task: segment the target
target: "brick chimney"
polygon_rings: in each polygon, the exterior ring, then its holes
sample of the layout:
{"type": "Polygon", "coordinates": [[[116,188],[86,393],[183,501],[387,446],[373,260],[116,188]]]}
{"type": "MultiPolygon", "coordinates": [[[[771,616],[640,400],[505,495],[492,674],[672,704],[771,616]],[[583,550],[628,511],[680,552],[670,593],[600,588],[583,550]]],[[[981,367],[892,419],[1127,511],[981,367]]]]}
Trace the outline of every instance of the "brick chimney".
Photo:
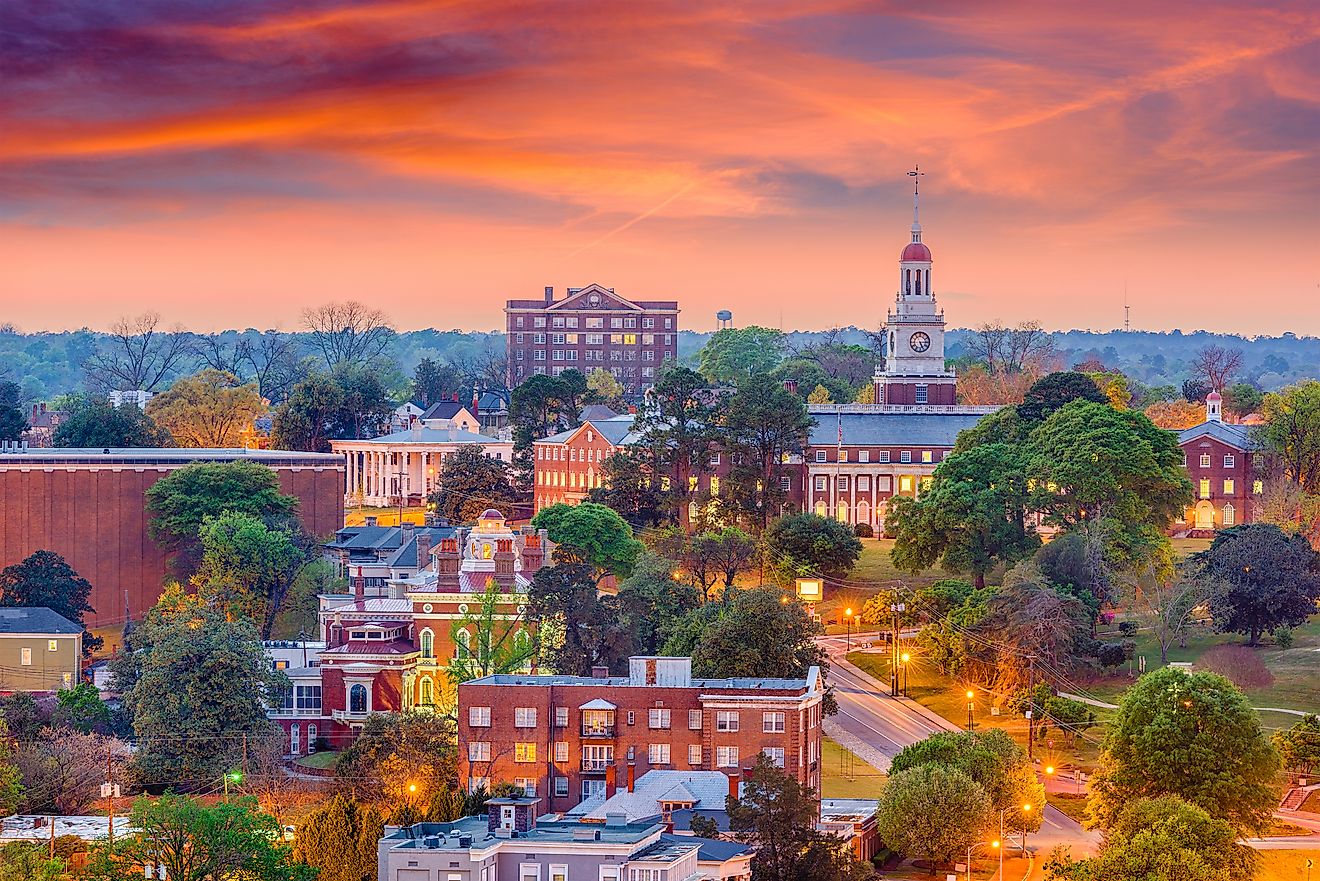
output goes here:
{"type": "Polygon", "coordinates": [[[627,764],[627,789],[630,793],[635,791],[635,762],[630,760],[627,764]]]}
{"type": "Polygon", "coordinates": [[[730,798],[737,799],[739,796],[739,788],[741,776],[738,771],[728,772],[728,794],[730,798]]]}
{"type": "Polygon", "coordinates": [[[454,538],[440,539],[438,549],[435,554],[438,590],[457,590],[459,583],[459,570],[460,558],[458,540],[454,538]]]}
{"type": "Polygon", "coordinates": [[[544,301],[547,306],[554,302],[554,290],[553,286],[544,286],[544,301]]]}
{"type": "Polygon", "coordinates": [[[495,551],[493,555],[495,581],[506,593],[516,585],[514,564],[515,558],[512,539],[497,539],[495,551]]]}
{"type": "Polygon", "coordinates": [[[474,386],[472,394],[471,405],[471,411],[474,417],[479,417],[479,396],[476,387],[474,386]]]}
{"type": "Polygon", "coordinates": [[[612,763],[605,768],[606,777],[605,780],[605,792],[607,798],[617,794],[617,767],[612,763]]]}
{"type": "Polygon", "coordinates": [[[522,572],[529,578],[544,565],[544,544],[543,537],[544,529],[541,533],[525,535],[521,554],[522,562],[522,572]]]}
{"type": "Polygon", "coordinates": [[[373,515],[364,517],[365,526],[370,527],[375,527],[377,524],[377,517],[373,515]]]}
{"type": "Polygon", "coordinates": [[[418,571],[428,567],[430,563],[430,553],[432,542],[432,537],[429,531],[423,529],[416,532],[416,543],[417,559],[416,564],[418,571]]]}
{"type": "Polygon", "coordinates": [[[359,566],[356,574],[352,579],[353,590],[355,598],[358,602],[362,602],[365,598],[365,579],[362,574],[361,566],[359,566]]]}
{"type": "Polygon", "coordinates": [[[609,678],[609,670],[608,666],[598,665],[591,668],[591,677],[597,679],[605,679],[609,678]]]}

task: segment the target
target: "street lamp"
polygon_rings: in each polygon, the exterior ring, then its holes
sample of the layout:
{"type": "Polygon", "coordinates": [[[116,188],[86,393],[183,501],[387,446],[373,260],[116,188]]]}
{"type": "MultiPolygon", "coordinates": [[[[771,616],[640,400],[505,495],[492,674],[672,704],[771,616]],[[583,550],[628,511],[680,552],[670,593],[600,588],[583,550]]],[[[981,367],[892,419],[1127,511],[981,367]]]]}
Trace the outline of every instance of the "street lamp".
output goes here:
{"type": "Polygon", "coordinates": [[[846,623],[846,651],[850,652],[851,644],[851,633],[853,618],[853,609],[849,607],[845,609],[846,623]]]}
{"type": "Polygon", "coordinates": [[[1032,805],[1028,803],[1023,805],[1022,809],[1023,813],[1023,823],[1021,843],[1021,852],[1024,856],[1026,853],[1026,839],[1027,835],[1026,814],[1030,813],[1032,809],[1032,805]]]}
{"type": "Polygon", "coordinates": [[[968,701],[968,725],[967,730],[972,733],[974,726],[973,718],[974,700],[974,692],[970,689],[965,693],[968,701]]]}
{"type": "Polygon", "coordinates": [[[971,860],[973,851],[977,848],[982,847],[989,847],[1000,852],[1000,871],[999,873],[1002,879],[1002,850],[1000,840],[995,840],[989,843],[981,842],[974,843],[969,846],[967,851],[966,872],[966,877],[967,881],[971,881],[971,860]]]}
{"type": "Polygon", "coordinates": [[[224,793],[224,797],[227,802],[229,795],[229,786],[231,782],[237,784],[241,782],[243,778],[242,772],[237,771],[226,772],[223,778],[224,793]]]}
{"type": "Polygon", "coordinates": [[[908,665],[911,659],[910,653],[905,652],[901,655],[901,659],[903,667],[903,685],[902,692],[904,697],[908,697],[908,665]]]}

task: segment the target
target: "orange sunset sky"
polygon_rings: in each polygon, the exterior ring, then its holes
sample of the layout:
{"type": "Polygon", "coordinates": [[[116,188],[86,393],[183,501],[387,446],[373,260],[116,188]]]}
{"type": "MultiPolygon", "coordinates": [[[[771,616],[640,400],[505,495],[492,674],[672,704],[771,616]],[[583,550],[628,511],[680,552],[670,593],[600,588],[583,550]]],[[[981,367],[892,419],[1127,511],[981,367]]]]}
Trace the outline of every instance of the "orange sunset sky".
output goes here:
{"type": "Polygon", "coordinates": [[[1125,282],[1138,329],[1198,328],[1249,333],[1320,333],[1320,8],[1313,2],[1256,4],[1176,0],[1164,2],[539,2],[408,0],[6,0],[0,8],[0,315],[25,330],[105,326],[122,314],[154,310],[194,329],[296,327],[303,306],[352,296],[382,307],[400,327],[498,328],[504,299],[598,282],[635,298],[679,298],[685,328],[710,329],[717,308],[733,309],[736,322],[799,328],[878,324],[896,286],[896,261],[912,217],[908,168],[922,165],[925,239],[935,254],[935,288],[954,326],[1035,318],[1052,328],[1120,326],[1125,282]]]}

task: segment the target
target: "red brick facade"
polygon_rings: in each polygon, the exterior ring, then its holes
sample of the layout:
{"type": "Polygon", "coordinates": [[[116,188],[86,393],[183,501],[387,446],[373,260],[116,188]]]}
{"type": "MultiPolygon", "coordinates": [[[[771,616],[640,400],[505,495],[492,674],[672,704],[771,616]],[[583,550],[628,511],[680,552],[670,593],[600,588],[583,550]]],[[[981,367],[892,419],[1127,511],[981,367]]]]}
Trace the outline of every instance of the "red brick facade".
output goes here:
{"type": "Polygon", "coordinates": [[[47,449],[0,453],[0,567],[11,565],[44,548],[60,554],[93,588],[91,603],[96,611],[86,616],[89,627],[123,623],[126,616],[137,619],[156,602],[169,567],[166,553],[149,537],[144,493],[170,471],[196,460],[227,461],[245,456],[273,468],[279,479],[281,491],[299,498],[301,519],[311,533],[321,536],[332,535],[343,523],[344,463],[332,454],[265,451],[192,450],[113,450],[106,454],[93,450],[47,449]]]}
{"type": "Polygon", "coordinates": [[[568,810],[588,795],[625,785],[629,775],[638,776],[651,769],[714,770],[740,775],[753,765],[763,750],[805,784],[819,790],[823,682],[815,667],[804,680],[693,680],[687,658],[632,658],[629,676],[608,678],[512,675],[490,677],[459,685],[460,776],[469,788],[514,782],[540,797],[548,811],[568,810]]]}

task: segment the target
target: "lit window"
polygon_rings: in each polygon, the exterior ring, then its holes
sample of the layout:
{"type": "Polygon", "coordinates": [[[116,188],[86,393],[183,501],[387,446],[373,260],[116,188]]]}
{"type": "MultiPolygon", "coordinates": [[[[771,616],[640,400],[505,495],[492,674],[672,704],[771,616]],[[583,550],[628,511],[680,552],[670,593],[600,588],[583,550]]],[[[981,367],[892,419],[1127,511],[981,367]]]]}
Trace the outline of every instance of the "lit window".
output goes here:
{"type": "Polygon", "coordinates": [[[1211,486],[1209,478],[1202,478],[1199,482],[1199,497],[1202,499],[1207,499],[1211,497],[1211,486]]]}
{"type": "Polygon", "coordinates": [[[1234,494],[1235,484],[1233,479],[1223,479],[1223,493],[1230,496],[1234,494]]]}
{"type": "Polygon", "coordinates": [[[53,639],[48,641],[48,651],[53,652],[58,651],[58,641],[53,639]]]}
{"type": "Polygon", "coordinates": [[[922,463],[928,464],[933,462],[933,452],[929,450],[924,450],[921,455],[921,459],[922,463]]]}
{"type": "Polygon", "coordinates": [[[515,744],[515,757],[514,761],[517,763],[531,763],[536,761],[536,743],[520,742],[515,744]]]}
{"type": "Polygon", "coordinates": [[[911,493],[913,489],[913,483],[912,476],[908,475],[901,475],[899,478],[899,491],[902,493],[911,493]]]}
{"type": "Polygon", "coordinates": [[[848,461],[848,451],[843,449],[839,449],[837,454],[839,462],[844,463],[848,461]]]}
{"type": "Polygon", "coordinates": [[[1199,462],[1200,467],[1205,468],[1209,468],[1211,465],[1211,455],[1208,453],[1204,453],[1200,455],[1199,462]]]}
{"type": "Polygon", "coordinates": [[[1263,494],[1263,481],[1259,480],[1255,480],[1253,483],[1253,494],[1263,494]]]}

